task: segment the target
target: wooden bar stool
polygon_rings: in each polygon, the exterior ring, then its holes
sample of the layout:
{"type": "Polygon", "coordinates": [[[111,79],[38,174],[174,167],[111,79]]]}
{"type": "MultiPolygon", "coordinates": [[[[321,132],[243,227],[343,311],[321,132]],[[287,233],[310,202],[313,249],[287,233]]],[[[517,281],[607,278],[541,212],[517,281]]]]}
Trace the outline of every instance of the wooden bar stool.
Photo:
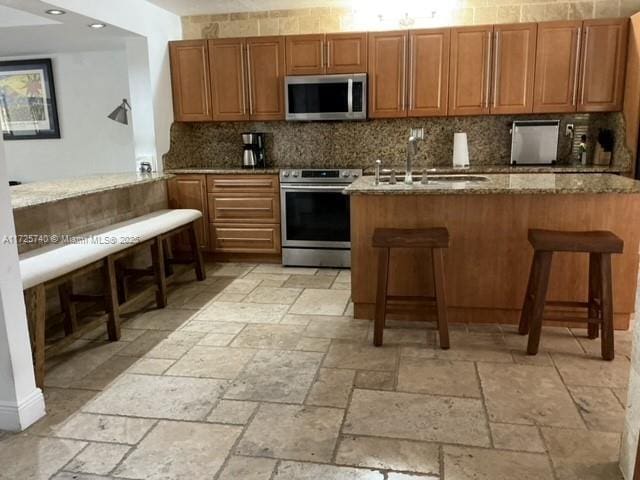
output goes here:
{"type": "Polygon", "coordinates": [[[447,228],[405,229],[389,229],[379,228],[374,231],[373,240],[373,247],[379,248],[379,262],[377,284],[377,294],[374,327],[374,346],[382,346],[388,301],[410,301],[422,303],[427,302],[435,305],[437,312],[437,319],[441,349],[449,349],[449,340],[444,279],[443,250],[449,246],[449,236],[447,228]],[[390,250],[393,248],[431,249],[433,268],[434,296],[387,296],[390,250]]]}
{"type": "Polygon", "coordinates": [[[519,334],[524,335],[529,334],[527,352],[530,356],[537,354],[539,345],[545,305],[587,309],[587,318],[568,318],[546,319],[552,321],[586,321],[588,325],[588,336],[592,339],[597,338],[601,327],[601,348],[603,360],[614,360],[613,298],[612,289],[611,254],[623,253],[624,241],[609,231],[570,232],[529,229],[528,238],[534,249],[534,256],[519,325],[519,334]],[[589,293],[587,302],[546,301],[553,252],[589,253],[589,293]]]}

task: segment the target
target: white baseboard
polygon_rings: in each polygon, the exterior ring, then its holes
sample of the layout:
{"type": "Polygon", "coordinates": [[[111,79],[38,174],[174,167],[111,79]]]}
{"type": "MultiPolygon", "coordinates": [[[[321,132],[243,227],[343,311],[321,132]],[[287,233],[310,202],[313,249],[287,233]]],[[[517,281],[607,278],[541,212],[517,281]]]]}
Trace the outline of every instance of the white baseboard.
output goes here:
{"type": "Polygon", "coordinates": [[[0,402],[0,430],[11,431],[20,431],[24,430],[41,418],[46,414],[44,398],[41,390],[37,387],[31,394],[18,405],[8,402],[0,402]]]}

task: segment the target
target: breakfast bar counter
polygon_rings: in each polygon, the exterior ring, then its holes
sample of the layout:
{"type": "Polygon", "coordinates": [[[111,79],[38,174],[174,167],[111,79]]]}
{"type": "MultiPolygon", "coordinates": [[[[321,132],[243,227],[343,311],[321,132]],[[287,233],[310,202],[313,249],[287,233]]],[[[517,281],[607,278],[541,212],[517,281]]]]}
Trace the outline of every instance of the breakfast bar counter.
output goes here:
{"type": "MultiPolygon", "coordinates": [[[[376,250],[371,245],[375,228],[414,228],[447,227],[451,239],[445,257],[447,303],[451,321],[517,323],[525,292],[533,251],[527,240],[528,228],[572,231],[610,230],[625,241],[624,254],[613,256],[615,328],[626,329],[634,309],[639,257],[640,229],[640,182],[610,174],[486,174],[483,181],[453,181],[451,176],[431,176],[427,184],[404,185],[400,176],[395,186],[384,183],[375,186],[374,177],[361,177],[344,191],[351,196],[352,291],[356,318],[373,318],[377,272],[376,250]]],[[[429,253],[423,251],[403,249],[392,253],[389,283],[389,295],[421,295],[432,290],[429,253]]],[[[584,301],[587,297],[588,255],[559,253],[554,255],[548,300],[584,301]]],[[[424,319],[424,313],[408,306],[395,312],[395,319],[424,319]]],[[[575,316],[575,312],[565,310],[552,312],[554,317],[575,316]]]]}

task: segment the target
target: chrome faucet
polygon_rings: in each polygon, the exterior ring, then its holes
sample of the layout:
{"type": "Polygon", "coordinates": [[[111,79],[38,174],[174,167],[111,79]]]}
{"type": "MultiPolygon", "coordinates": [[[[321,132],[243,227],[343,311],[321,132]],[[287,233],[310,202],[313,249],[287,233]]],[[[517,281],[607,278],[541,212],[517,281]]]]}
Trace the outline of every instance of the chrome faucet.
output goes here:
{"type": "Polygon", "coordinates": [[[413,183],[412,170],[412,166],[413,160],[417,154],[417,145],[418,141],[424,139],[424,128],[416,128],[411,130],[410,135],[407,146],[407,152],[405,173],[404,182],[405,184],[412,185],[413,183]]]}
{"type": "Polygon", "coordinates": [[[375,170],[375,184],[376,186],[379,185],[380,181],[380,174],[381,160],[377,159],[375,163],[376,163],[375,170]]]}

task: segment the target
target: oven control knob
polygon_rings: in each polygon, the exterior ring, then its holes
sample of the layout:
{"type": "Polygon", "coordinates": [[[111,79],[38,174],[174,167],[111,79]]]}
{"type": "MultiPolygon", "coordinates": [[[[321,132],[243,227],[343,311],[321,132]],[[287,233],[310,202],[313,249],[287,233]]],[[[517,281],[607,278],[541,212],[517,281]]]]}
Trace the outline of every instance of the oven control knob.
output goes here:
{"type": "Polygon", "coordinates": [[[298,177],[299,173],[297,171],[293,171],[292,174],[293,177],[298,177]]]}
{"type": "Polygon", "coordinates": [[[353,172],[352,175],[355,179],[356,178],[360,175],[356,172],[353,172]]]}
{"type": "Polygon", "coordinates": [[[344,171],[342,174],[343,177],[346,178],[350,176],[350,172],[348,171],[344,171]]]}
{"type": "Polygon", "coordinates": [[[284,178],[289,177],[289,171],[285,170],[285,172],[284,170],[282,174],[284,178]]]}

